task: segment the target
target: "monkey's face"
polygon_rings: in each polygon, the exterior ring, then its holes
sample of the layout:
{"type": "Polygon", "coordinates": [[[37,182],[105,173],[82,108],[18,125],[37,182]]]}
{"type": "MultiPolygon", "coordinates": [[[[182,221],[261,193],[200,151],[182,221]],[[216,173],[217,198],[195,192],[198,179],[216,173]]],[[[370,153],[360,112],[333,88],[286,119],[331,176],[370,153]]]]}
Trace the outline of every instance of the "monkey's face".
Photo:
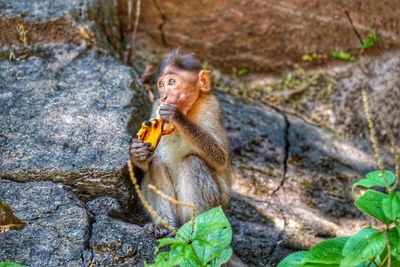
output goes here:
{"type": "Polygon", "coordinates": [[[186,116],[187,113],[199,97],[200,91],[201,89],[198,82],[199,76],[197,73],[187,71],[172,67],[167,67],[163,72],[158,79],[157,86],[159,91],[161,104],[172,104],[176,105],[181,112],[186,116]]]}

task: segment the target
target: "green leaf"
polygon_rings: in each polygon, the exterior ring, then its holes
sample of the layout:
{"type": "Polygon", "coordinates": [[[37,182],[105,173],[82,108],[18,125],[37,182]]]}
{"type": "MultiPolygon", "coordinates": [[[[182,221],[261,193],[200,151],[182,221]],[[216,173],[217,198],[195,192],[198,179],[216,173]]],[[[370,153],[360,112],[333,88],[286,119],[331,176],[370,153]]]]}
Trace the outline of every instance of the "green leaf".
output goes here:
{"type": "Polygon", "coordinates": [[[355,205],[362,211],[367,214],[377,219],[385,224],[388,224],[392,222],[391,220],[386,217],[382,209],[382,206],[383,200],[389,198],[389,196],[383,193],[372,190],[367,190],[360,198],[355,201],[355,205]]]}
{"type": "Polygon", "coordinates": [[[241,65],[241,66],[238,71],[238,75],[240,76],[244,76],[248,74],[249,74],[250,70],[250,69],[249,65],[245,64],[241,65]]]}
{"type": "Polygon", "coordinates": [[[342,251],[346,243],[349,239],[349,237],[342,237],[336,238],[329,239],[318,244],[309,250],[309,251],[305,256],[303,262],[306,263],[312,263],[322,265],[320,264],[327,265],[327,264],[334,265],[339,265],[343,257],[342,255],[342,251]]]}
{"type": "Polygon", "coordinates": [[[300,251],[291,254],[283,259],[278,265],[277,267],[299,267],[303,266],[302,263],[307,251],[300,251]]]}
{"type": "Polygon", "coordinates": [[[282,86],[286,88],[290,87],[293,77],[292,73],[288,73],[285,77],[283,81],[282,82],[282,86]]]}
{"type": "Polygon", "coordinates": [[[381,171],[372,171],[374,172],[369,172],[366,177],[366,178],[362,179],[357,182],[353,184],[352,189],[354,190],[355,187],[360,186],[368,188],[375,187],[382,187],[391,186],[395,181],[395,175],[390,171],[385,171],[384,174],[387,179],[389,183],[390,184],[387,184],[383,176],[381,171]]]}
{"type": "Polygon", "coordinates": [[[375,31],[374,30],[370,30],[370,33],[367,40],[364,41],[361,45],[362,48],[364,49],[368,49],[374,46],[377,42],[377,35],[375,31]]]}
{"type": "Polygon", "coordinates": [[[356,59],[356,57],[350,53],[342,51],[332,51],[331,54],[332,57],[338,59],[346,61],[354,62],[356,59]]]}
{"type": "Polygon", "coordinates": [[[349,238],[343,249],[342,254],[344,257],[340,265],[342,267],[351,267],[359,265],[372,258],[378,256],[382,253],[385,248],[386,244],[385,240],[384,233],[371,228],[367,228],[362,230],[355,235],[349,238]]]}
{"type": "Polygon", "coordinates": [[[175,238],[162,238],[157,240],[159,244],[158,244],[156,248],[156,252],[161,248],[168,245],[178,244],[182,244],[182,241],[178,240],[175,238]]]}
{"type": "Polygon", "coordinates": [[[194,239],[201,239],[201,240],[211,232],[216,230],[217,229],[221,229],[229,227],[229,223],[228,221],[225,221],[221,222],[216,222],[205,225],[199,229],[198,227],[197,230],[194,234],[194,239]]]}
{"type": "MultiPolygon", "coordinates": [[[[203,265],[204,265],[216,258],[222,257],[221,254],[225,249],[229,247],[232,239],[232,230],[228,220],[223,212],[221,207],[217,207],[203,213],[196,217],[195,222],[195,228],[194,228],[192,245],[195,252],[203,265]],[[204,247],[204,242],[211,244],[204,247]]],[[[190,221],[181,227],[178,232],[185,238],[189,238],[190,234],[190,221]]]]}
{"type": "Polygon", "coordinates": [[[165,238],[158,240],[159,243],[156,249],[158,251],[161,247],[170,246],[170,251],[158,252],[154,264],[145,266],[157,267],[182,266],[219,266],[229,261],[232,254],[232,249],[230,244],[232,239],[232,230],[229,222],[222,210],[220,206],[207,211],[196,217],[192,236],[190,235],[191,231],[191,222],[184,224],[178,231],[179,235],[174,238],[165,238]]]}
{"type": "Polygon", "coordinates": [[[398,193],[396,192],[392,192],[389,194],[389,198],[385,198],[382,203],[382,208],[386,217],[392,221],[393,221],[400,217],[400,197],[398,193]]]}
{"type": "Polygon", "coordinates": [[[213,259],[207,266],[218,267],[222,265],[223,264],[227,263],[230,259],[233,253],[233,251],[231,247],[227,247],[220,253],[219,257],[213,259]]]}
{"type": "Polygon", "coordinates": [[[391,245],[392,255],[394,257],[399,261],[400,261],[400,238],[399,227],[394,227],[390,229],[389,229],[387,233],[390,245],[391,245]]]}
{"type": "Polygon", "coordinates": [[[25,267],[24,265],[16,264],[18,263],[8,262],[0,262],[0,267],[25,267]]]}
{"type": "Polygon", "coordinates": [[[168,252],[160,252],[158,253],[156,258],[154,264],[148,265],[147,264],[144,266],[155,267],[165,267],[174,266],[180,264],[184,259],[183,254],[180,250],[172,249],[168,252]]]}

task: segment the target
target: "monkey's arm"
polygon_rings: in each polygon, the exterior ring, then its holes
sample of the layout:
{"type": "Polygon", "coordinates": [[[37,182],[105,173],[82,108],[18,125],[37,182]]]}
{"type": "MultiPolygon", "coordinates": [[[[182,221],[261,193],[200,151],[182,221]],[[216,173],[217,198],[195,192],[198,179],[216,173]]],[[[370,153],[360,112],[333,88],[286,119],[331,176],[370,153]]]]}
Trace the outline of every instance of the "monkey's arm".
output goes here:
{"type": "Polygon", "coordinates": [[[210,118],[209,116],[205,116],[202,118],[204,123],[209,125],[209,131],[206,130],[206,127],[201,127],[193,122],[179,111],[176,105],[166,104],[160,105],[160,114],[161,118],[172,123],[180,134],[191,143],[198,154],[207,164],[209,166],[216,170],[222,170],[228,165],[228,152],[226,148],[214,138],[212,136],[209,132],[214,132],[217,136],[219,132],[215,125],[219,124],[214,120],[217,118],[210,118]]]}
{"type": "Polygon", "coordinates": [[[227,166],[228,162],[228,154],[227,150],[222,147],[207,131],[201,128],[186,117],[180,113],[176,117],[173,123],[179,132],[187,138],[193,145],[195,150],[199,155],[208,165],[216,170],[223,170],[227,166]]]}

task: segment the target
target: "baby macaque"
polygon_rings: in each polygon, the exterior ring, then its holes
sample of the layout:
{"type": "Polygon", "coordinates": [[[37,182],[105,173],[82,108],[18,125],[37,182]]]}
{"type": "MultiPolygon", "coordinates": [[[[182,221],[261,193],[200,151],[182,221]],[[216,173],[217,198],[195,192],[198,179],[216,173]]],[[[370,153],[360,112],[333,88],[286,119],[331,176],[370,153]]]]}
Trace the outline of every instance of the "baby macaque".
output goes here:
{"type": "MultiPolygon", "coordinates": [[[[194,204],[198,214],[219,205],[226,206],[229,202],[231,175],[227,136],[221,121],[221,113],[219,103],[211,91],[211,85],[210,72],[204,68],[192,54],[184,54],[177,48],[168,57],[164,59],[159,68],[159,74],[157,83],[160,99],[155,101],[151,118],[160,117],[165,123],[173,125],[174,130],[171,134],[163,136],[155,149],[148,144],[136,139],[132,141],[130,151],[133,163],[144,172],[144,178],[141,185],[142,190],[147,200],[161,217],[165,217],[170,225],[177,228],[191,219],[191,210],[186,207],[173,205],[148,189],[150,183],[169,196],[180,201],[194,204]]],[[[155,237],[161,237],[169,232],[155,221],[155,237]]]]}

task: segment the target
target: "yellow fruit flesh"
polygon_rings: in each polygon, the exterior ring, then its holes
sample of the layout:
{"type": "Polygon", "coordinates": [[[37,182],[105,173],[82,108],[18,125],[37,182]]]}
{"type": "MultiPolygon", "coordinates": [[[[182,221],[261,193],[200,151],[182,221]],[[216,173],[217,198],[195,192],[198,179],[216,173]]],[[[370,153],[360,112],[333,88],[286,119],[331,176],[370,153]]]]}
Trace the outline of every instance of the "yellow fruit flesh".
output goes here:
{"type": "Polygon", "coordinates": [[[152,119],[148,121],[142,123],[142,128],[138,131],[137,135],[138,139],[142,141],[144,143],[150,143],[151,147],[156,148],[160,140],[162,135],[166,135],[172,133],[174,129],[172,125],[166,129],[164,129],[165,122],[162,119],[158,118],[156,119],[152,119]]]}

